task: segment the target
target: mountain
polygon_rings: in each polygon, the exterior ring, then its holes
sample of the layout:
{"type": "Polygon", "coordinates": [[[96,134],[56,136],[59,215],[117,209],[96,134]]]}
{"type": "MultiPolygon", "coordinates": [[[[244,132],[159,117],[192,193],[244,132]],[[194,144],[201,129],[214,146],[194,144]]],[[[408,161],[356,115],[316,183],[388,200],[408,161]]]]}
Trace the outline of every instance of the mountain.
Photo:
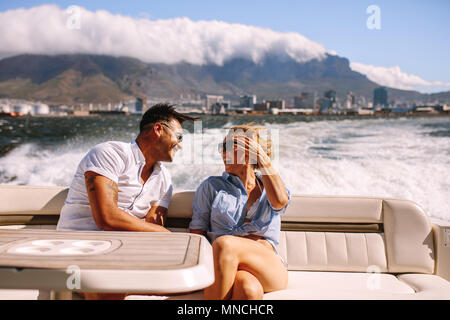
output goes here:
{"type": "MultiPolygon", "coordinates": [[[[0,98],[18,98],[43,101],[52,104],[103,103],[120,101],[138,95],[144,95],[171,98],[177,98],[182,94],[219,94],[233,100],[243,94],[256,94],[259,99],[268,99],[285,98],[288,102],[301,92],[317,92],[320,98],[325,90],[335,89],[338,97],[344,98],[348,91],[372,99],[373,89],[379,86],[363,75],[350,69],[348,59],[329,54],[324,60],[312,60],[305,63],[299,63],[287,57],[269,56],[259,63],[237,58],[226,62],[221,66],[212,64],[206,65],[195,65],[187,63],[167,64],[145,63],[134,58],[81,54],[70,55],[20,55],[0,60],[0,98]]],[[[441,97],[449,98],[450,92],[430,95],[425,95],[418,92],[388,88],[389,99],[399,99],[412,100],[441,97]]]]}
{"type": "Polygon", "coordinates": [[[303,91],[311,91],[316,90],[320,92],[333,88],[340,94],[345,95],[349,88],[369,94],[377,85],[362,75],[353,71],[349,67],[348,60],[334,56],[329,56],[323,61],[314,60],[301,64],[291,59],[269,56],[259,64],[243,59],[234,59],[227,62],[222,66],[214,65],[199,66],[185,63],[172,65],[151,65],[155,72],[169,79],[178,86],[190,89],[192,91],[204,94],[209,93],[214,93],[232,97],[250,93],[255,94],[262,99],[285,98],[291,98],[303,91]]]}
{"type": "Polygon", "coordinates": [[[138,86],[135,80],[140,77],[148,77],[147,73],[149,69],[146,64],[135,59],[127,58],[117,58],[105,56],[87,55],[59,55],[55,56],[35,55],[21,55],[0,60],[0,97],[31,99],[45,101],[51,103],[106,102],[119,101],[135,93],[138,86]]]}

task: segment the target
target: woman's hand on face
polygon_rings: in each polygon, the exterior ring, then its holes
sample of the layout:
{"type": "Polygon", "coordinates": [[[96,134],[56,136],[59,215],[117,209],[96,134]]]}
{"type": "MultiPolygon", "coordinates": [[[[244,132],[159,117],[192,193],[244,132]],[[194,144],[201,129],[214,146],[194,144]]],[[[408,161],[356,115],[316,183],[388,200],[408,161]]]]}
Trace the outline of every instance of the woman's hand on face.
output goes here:
{"type": "Polygon", "coordinates": [[[254,141],[256,140],[243,134],[235,137],[237,144],[237,149],[244,153],[244,152],[248,151],[249,155],[249,161],[253,164],[257,164],[259,168],[266,168],[271,167],[271,162],[270,158],[258,142],[254,141]]]}

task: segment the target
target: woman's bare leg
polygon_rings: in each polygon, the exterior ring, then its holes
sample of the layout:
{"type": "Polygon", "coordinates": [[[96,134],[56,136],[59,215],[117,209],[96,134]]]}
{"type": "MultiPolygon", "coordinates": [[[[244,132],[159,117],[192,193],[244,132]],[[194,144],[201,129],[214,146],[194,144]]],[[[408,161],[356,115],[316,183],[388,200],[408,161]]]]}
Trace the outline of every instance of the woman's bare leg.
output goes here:
{"type": "Polygon", "coordinates": [[[243,270],[249,272],[259,281],[263,288],[264,292],[267,292],[284,289],[287,285],[287,271],[280,259],[266,241],[262,242],[235,236],[221,236],[214,241],[213,246],[213,253],[215,276],[215,282],[209,287],[205,289],[204,294],[205,299],[227,299],[231,298],[234,283],[239,270],[243,270]]]}
{"type": "Polygon", "coordinates": [[[264,292],[264,290],[261,284],[255,276],[248,272],[243,270],[239,270],[236,275],[235,281],[233,287],[231,300],[262,300],[264,292]]]}
{"type": "Polygon", "coordinates": [[[219,300],[230,299],[232,292],[231,292],[235,279],[239,264],[238,257],[232,252],[233,250],[228,243],[231,244],[232,236],[221,236],[214,241],[212,245],[213,251],[214,269],[215,281],[211,286],[204,289],[204,299],[219,300]]]}

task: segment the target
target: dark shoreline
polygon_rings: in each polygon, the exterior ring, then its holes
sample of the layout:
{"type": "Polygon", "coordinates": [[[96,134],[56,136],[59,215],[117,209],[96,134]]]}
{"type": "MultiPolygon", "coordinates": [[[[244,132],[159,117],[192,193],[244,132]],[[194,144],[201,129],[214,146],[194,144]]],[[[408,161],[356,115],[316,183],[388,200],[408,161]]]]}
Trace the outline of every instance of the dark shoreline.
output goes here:
{"type": "MultiPolygon", "coordinates": [[[[244,113],[222,114],[196,113],[187,112],[186,114],[202,116],[223,117],[259,116],[286,117],[296,117],[319,118],[360,118],[364,119],[371,118],[396,118],[407,117],[405,118],[414,117],[446,117],[450,116],[450,112],[434,113],[409,113],[405,114],[389,113],[382,113],[369,115],[361,114],[278,114],[276,115],[263,113],[244,113]]],[[[109,113],[106,112],[102,113],[93,113],[88,115],[84,114],[76,115],[61,115],[55,114],[39,115],[9,116],[0,114],[0,118],[14,118],[18,119],[31,118],[60,118],[83,117],[113,116],[142,116],[139,114],[122,114],[113,112],[109,113]]]]}

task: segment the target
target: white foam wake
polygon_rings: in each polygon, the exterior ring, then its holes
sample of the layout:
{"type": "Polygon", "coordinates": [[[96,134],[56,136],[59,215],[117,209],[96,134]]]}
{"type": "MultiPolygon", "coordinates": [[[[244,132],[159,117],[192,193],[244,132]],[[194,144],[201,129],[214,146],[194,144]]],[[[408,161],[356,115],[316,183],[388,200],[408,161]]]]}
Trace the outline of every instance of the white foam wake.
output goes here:
{"type": "MultiPolygon", "coordinates": [[[[265,125],[269,128],[279,129],[280,134],[278,170],[286,184],[293,194],[349,195],[403,198],[415,201],[431,216],[443,219],[450,220],[450,205],[448,201],[450,186],[450,149],[450,137],[428,135],[434,128],[422,126],[425,121],[431,123],[443,120],[435,119],[404,119],[382,120],[372,119],[368,120],[320,121],[265,125]]],[[[52,149],[40,149],[37,145],[31,144],[22,145],[0,159],[0,184],[45,185],[69,185],[80,160],[93,144],[85,141],[84,145],[73,146],[67,145],[52,149]]],[[[188,152],[191,148],[192,134],[186,135],[183,150],[178,153],[174,162],[165,165],[170,169],[175,189],[193,190],[208,176],[221,174],[223,169],[217,147],[226,132],[226,129],[205,129],[202,138],[203,154],[201,160],[195,159],[188,152]]]]}

